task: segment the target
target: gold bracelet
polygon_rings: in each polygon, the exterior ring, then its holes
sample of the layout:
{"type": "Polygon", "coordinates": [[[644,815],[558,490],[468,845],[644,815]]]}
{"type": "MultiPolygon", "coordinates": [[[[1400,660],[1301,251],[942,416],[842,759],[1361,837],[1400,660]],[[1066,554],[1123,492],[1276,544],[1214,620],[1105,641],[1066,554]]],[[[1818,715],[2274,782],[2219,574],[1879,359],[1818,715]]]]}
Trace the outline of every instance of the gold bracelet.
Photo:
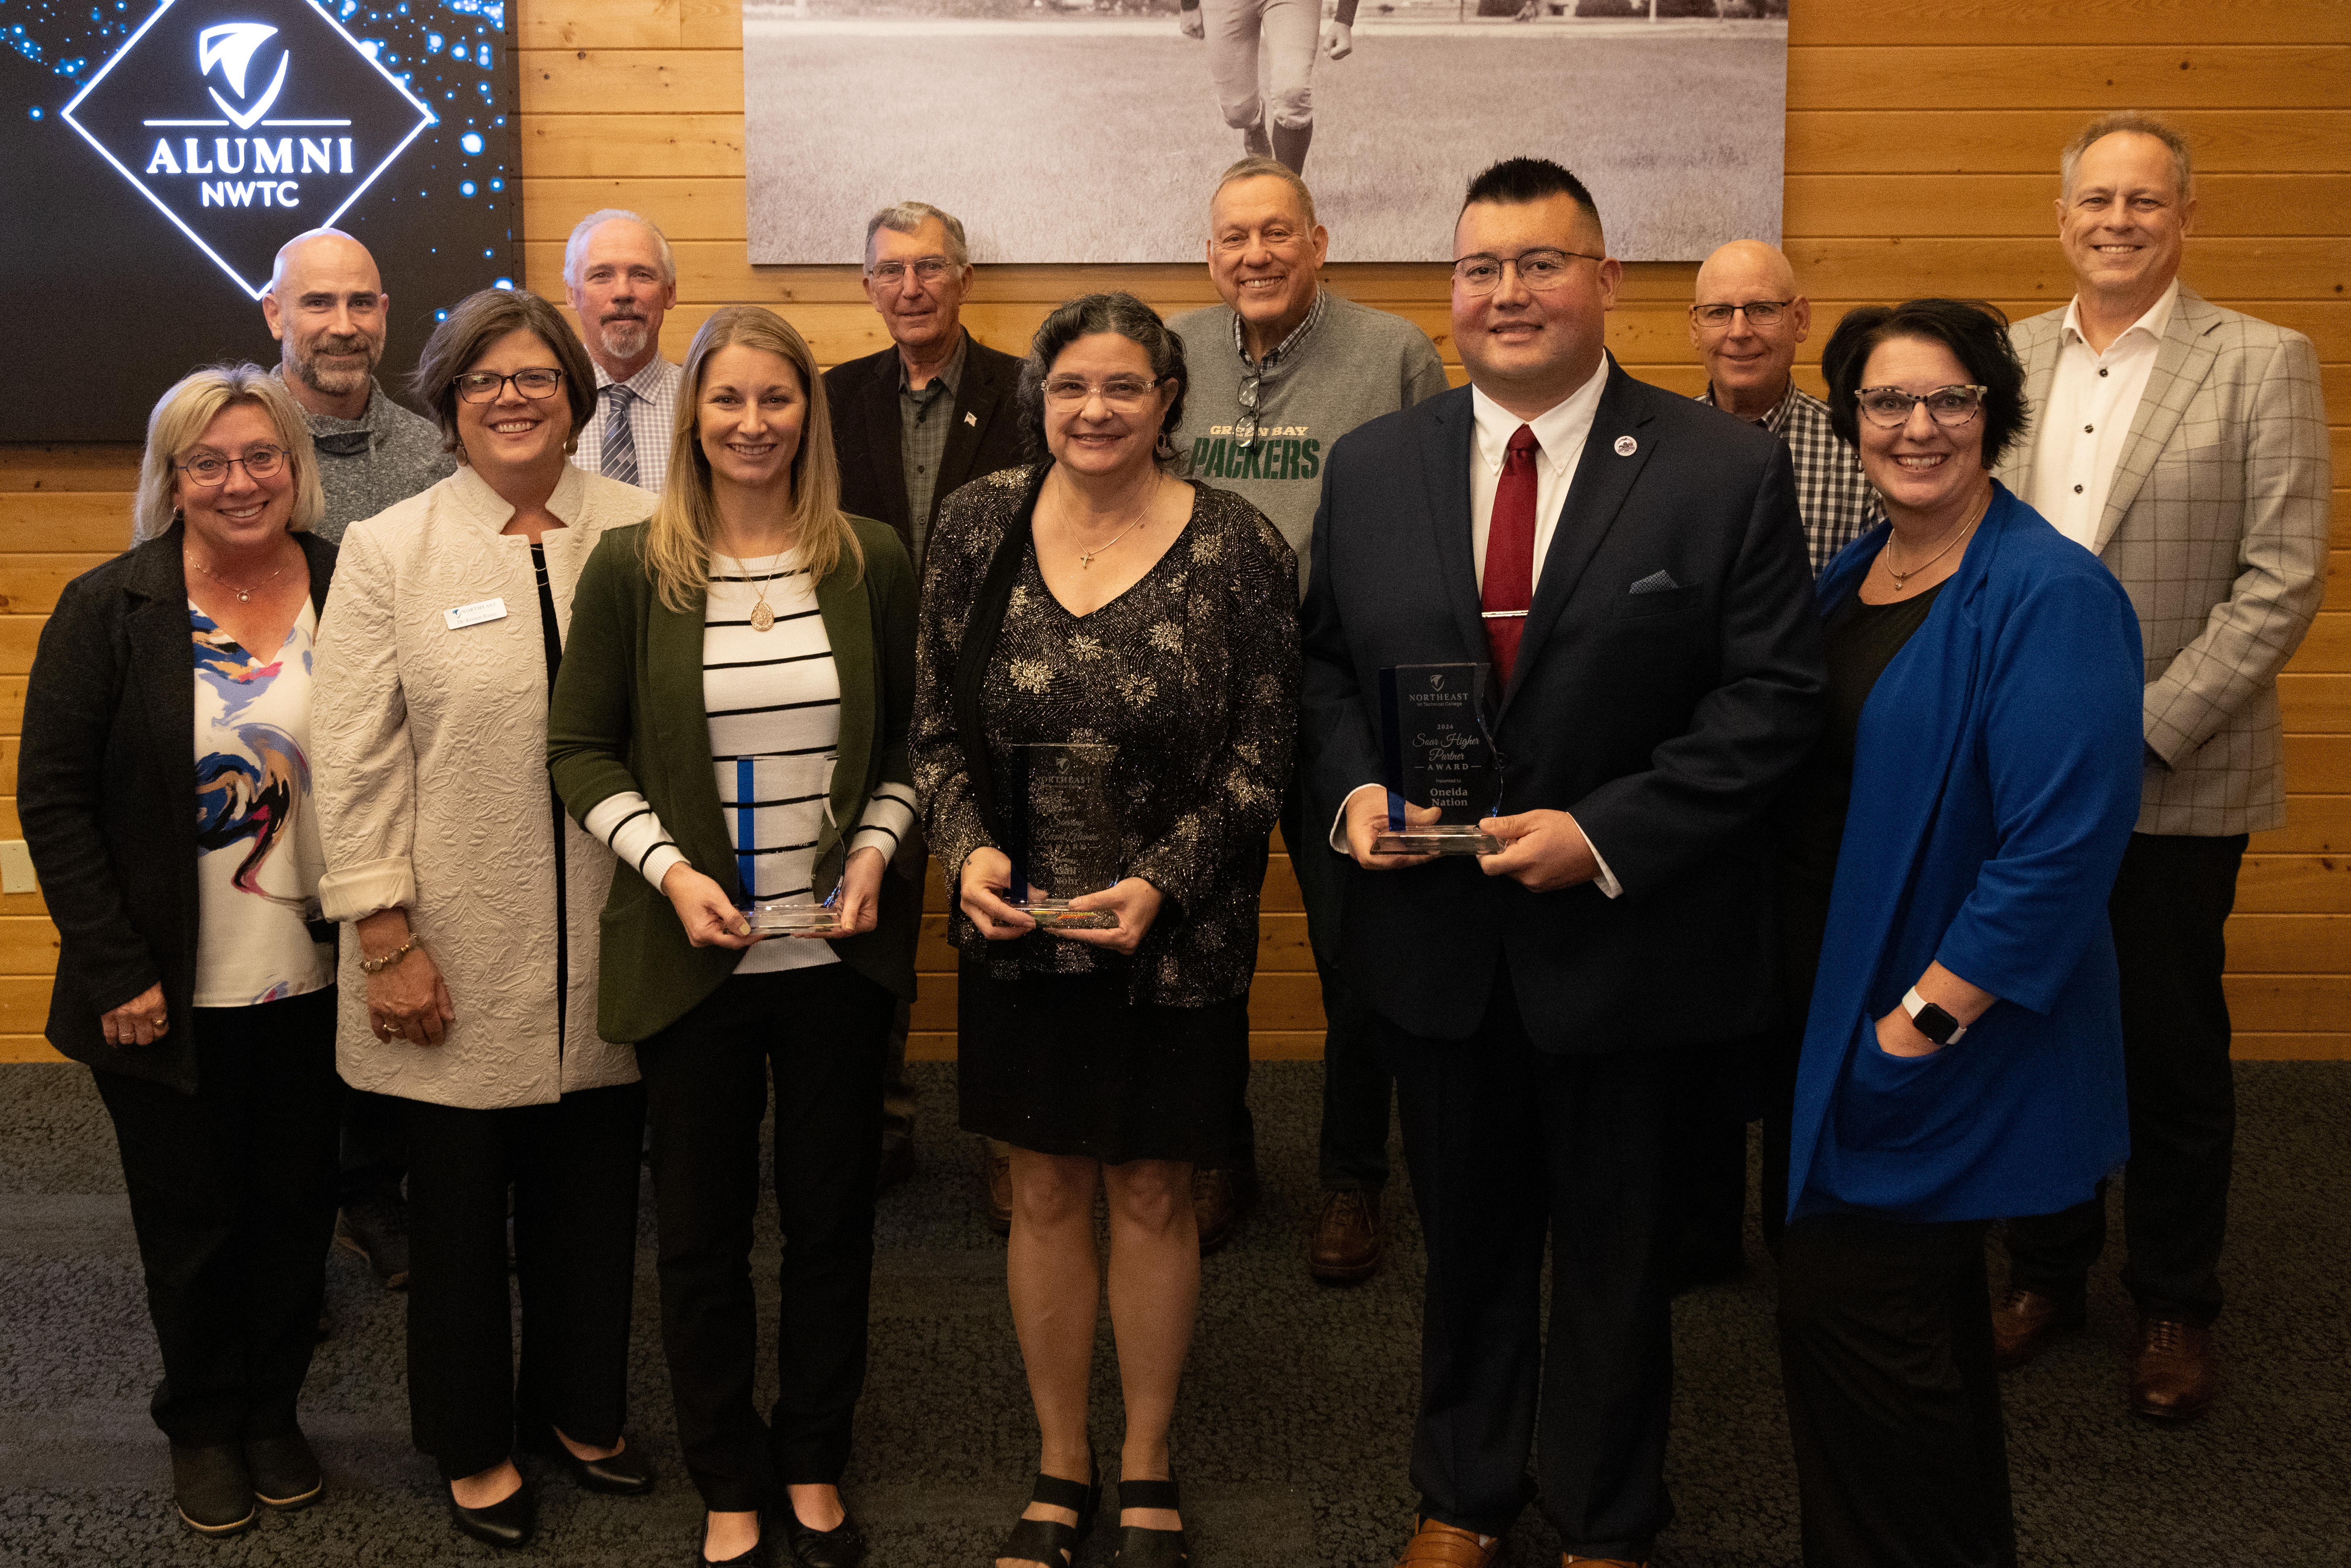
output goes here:
{"type": "Polygon", "coordinates": [[[418,939],[413,934],[402,945],[381,957],[371,959],[362,957],[360,966],[364,975],[371,977],[385,971],[402,961],[409,953],[417,947],[418,939]]]}

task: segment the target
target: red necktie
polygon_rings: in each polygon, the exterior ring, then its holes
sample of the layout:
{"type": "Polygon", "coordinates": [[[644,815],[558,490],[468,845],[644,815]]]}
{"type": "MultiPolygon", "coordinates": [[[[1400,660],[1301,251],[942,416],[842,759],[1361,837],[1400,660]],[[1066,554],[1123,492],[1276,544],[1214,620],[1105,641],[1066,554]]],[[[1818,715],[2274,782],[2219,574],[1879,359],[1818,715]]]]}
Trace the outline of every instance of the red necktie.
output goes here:
{"type": "Polygon", "coordinates": [[[1499,689],[1507,688],[1512,674],[1532,590],[1537,490],[1535,458],[1540,445],[1531,426],[1522,423],[1510,438],[1496,493],[1489,530],[1481,597],[1489,651],[1499,689]]]}

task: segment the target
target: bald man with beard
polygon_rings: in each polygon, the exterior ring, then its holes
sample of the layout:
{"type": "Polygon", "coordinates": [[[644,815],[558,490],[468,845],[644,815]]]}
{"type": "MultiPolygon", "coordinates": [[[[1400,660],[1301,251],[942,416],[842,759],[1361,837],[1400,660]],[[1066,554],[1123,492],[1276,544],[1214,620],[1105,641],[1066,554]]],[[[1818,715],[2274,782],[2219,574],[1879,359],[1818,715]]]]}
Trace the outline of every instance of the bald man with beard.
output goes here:
{"type": "MultiPolygon", "coordinates": [[[[1834,434],[1826,404],[1795,386],[1791,371],[1799,347],[1809,336],[1812,314],[1784,253],[1761,241],[1739,240],[1716,249],[1698,270],[1689,334],[1708,371],[1708,388],[1698,400],[1771,432],[1791,450],[1811,566],[1816,576],[1835,555],[1883,517],[1854,449],[1834,434]]],[[[1710,1092],[1694,1096],[1674,1135],[1674,1283],[1683,1289],[1736,1276],[1742,1269],[1747,1123],[1760,1116],[1765,1121],[1761,1208],[1766,1241],[1776,1255],[1787,1169],[1788,1113],[1802,1020],[1794,1018],[1791,1028],[1720,1050],[1710,1092]]]]}
{"type": "MultiPolygon", "coordinates": [[[[363,245],[341,231],[322,227],[297,235],[277,253],[270,288],[262,300],[266,323],[281,346],[279,374],[302,406],[318,457],[324,507],[313,532],[337,544],[347,528],[429,487],[454,471],[455,456],[444,449],[438,427],[389,399],[373,376],[386,347],[389,301],[373,258],[363,245]]],[[[337,1241],[366,1259],[380,1283],[389,1289],[403,1289],[408,1272],[405,1147],[394,1103],[379,1094],[354,1092],[344,1098],[337,1241]]]]}
{"type": "Polygon", "coordinates": [[[277,253],[270,288],[262,300],[265,321],[281,347],[279,373],[302,407],[319,457],[325,507],[313,531],[338,544],[348,524],[383,511],[453,473],[455,463],[433,424],[389,399],[374,379],[388,337],[388,303],[375,262],[364,246],[341,231],[323,227],[297,235],[277,253]]]}

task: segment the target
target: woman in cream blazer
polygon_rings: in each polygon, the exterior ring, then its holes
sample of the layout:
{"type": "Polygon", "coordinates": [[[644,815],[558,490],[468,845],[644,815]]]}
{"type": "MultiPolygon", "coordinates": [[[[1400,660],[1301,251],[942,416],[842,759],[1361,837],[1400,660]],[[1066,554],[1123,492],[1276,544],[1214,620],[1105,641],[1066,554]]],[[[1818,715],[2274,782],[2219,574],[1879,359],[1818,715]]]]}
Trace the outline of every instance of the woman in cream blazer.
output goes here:
{"type": "Polygon", "coordinates": [[[580,572],[604,529],[642,521],[653,502],[643,491],[575,469],[566,456],[594,407],[593,369],[561,317],[523,291],[483,290],[455,308],[426,345],[413,380],[461,462],[453,476],[348,531],[343,559],[354,568],[332,593],[318,646],[316,747],[327,917],[357,925],[342,947],[338,1066],[352,1086],[398,1098],[408,1145],[412,1240],[408,1371],[413,1441],[439,1462],[457,1528],[493,1545],[519,1546],[534,1533],[534,1502],[510,1457],[517,1437],[544,1446],[592,1490],[643,1492],[653,1478],[622,1436],[643,1097],[632,1049],[599,1038],[597,920],[612,874],[610,852],[565,820],[546,772],[546,715],[580,572]],[[506,1222],[513,1186],[514,1255],[528,1310],[519,1389],[513,1371],[506,1222]]]}

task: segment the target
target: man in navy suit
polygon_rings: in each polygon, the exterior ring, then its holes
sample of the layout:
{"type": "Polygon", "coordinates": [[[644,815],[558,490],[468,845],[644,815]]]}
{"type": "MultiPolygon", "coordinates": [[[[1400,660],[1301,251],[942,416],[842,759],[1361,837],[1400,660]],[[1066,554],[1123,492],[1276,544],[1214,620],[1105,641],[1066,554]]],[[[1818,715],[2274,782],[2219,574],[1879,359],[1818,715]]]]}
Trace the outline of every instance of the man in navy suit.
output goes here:
{"type": "Polygon", "coordinates": [[[1542,1504],[1573,1561],[1642,1563],[1671,1513],[1662,1477],[1671,1384],[1664,1156],[1683,1071],[1701,1047],[1754,1032],[1770,1020],[1773,994],[1765,812],[1818,732],[1823,680],[1806,552],[1787,449],[1773,437],[1625,374],[1604,351],[1604,326],[1621,277],[1588,191],[1556,163],[1513,158],[1473,181],[1456,228],[1452,327],[1472,384],[1365,424],[1336,444],[1328,461],[1304,617],[1303,727],[1313,796],[1335,852],[1352,856],[1341,963],[1378,1016],[1395,1062],[1405,1146],[1427,1243],[1423,1388],[1411,1464],[1422,1517],[1403,1563],[1483,1568],[1527,1500],[1530,1449],[1542,1504]],[[1483,823],[1503,848],[1479,857],[1384,854],[1378,672],[1389,665],[1488,662],[1491,734],[1503,762],[1500,815],[1483,823]],[[1546,1239],[1554,1251],[1548,1358],[1538,1301],[1546,1239]]]}

